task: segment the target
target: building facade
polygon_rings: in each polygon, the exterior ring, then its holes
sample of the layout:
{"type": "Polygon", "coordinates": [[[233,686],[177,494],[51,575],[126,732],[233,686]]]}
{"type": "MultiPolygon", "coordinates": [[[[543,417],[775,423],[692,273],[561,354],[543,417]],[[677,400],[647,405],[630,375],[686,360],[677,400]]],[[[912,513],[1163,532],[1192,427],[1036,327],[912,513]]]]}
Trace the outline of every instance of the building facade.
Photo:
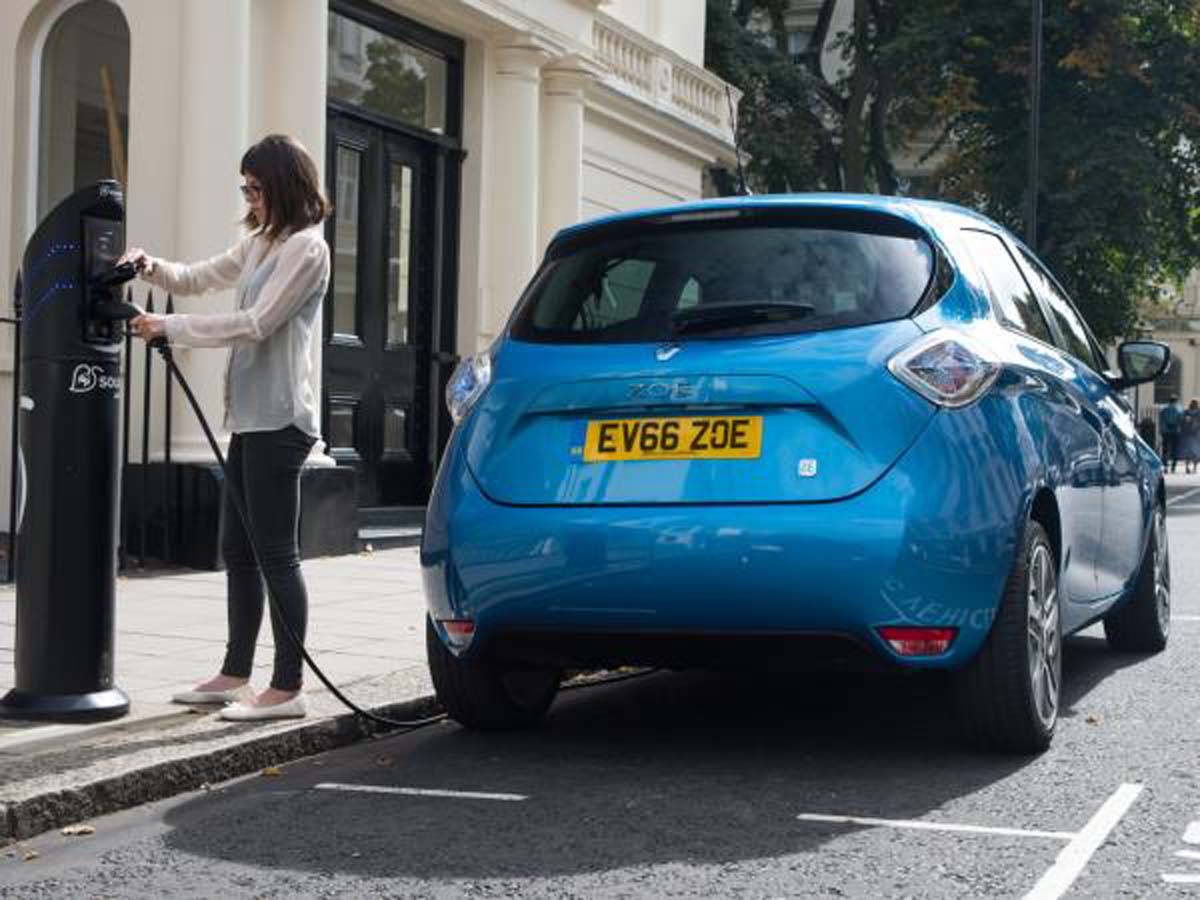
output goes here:
{"type": "MultiPolygon", "coordinates": [[[[270,132],[293,133],[321,161],[335,211],[327,227],[334,269],[316,361],[324,441],[313,450],[312,469],[350,469],[354,507],[376,510],[423,506],[448,429],[440,391],[457,358],[487,346],[501,330],[550,236],[562,226],[597,214],[700,197],[706,167],[732,161],[731,116],[740,95],[703,68],[705,0],[8,0],[0,11],[0,56],[12,68],[0,84],[0,121],[9,123],[10,140],[0,143],[0,273],[13,279],[26,241],[43,215],[77,186],[111,176],[127,185],[127,243],[176,261],[206,258],[232,244],[240,234],[239,160],[246,147],[270,132]]],[[[201,431],[180,402],[168,428],[163,415],[150,419],[147,462],[205,469],[212,463],[201,431]]],[[[176,356],[213,423],[221,421],[223,352],[181,349],[176,356]]],[[[172,299],[177,311],[226,310],[234,301],[226,294],[172,299]]],[[[13,362],[8,342],[0,338],[0,364],[8,397],[13,362]]],[[[140,420],[131,419],[130,456],[139,463],[140,420]]],[[[153,405],[165,403],[161,374],[149,381],[153,405]]],[[[141,366],[135,366],[132,396],[142,396],[141,366]]],[[[9,434],[7,405],[0,414],[0,434],[9,434]]],[[[4,451],[0,485],[9,483],[4,451]]]]}

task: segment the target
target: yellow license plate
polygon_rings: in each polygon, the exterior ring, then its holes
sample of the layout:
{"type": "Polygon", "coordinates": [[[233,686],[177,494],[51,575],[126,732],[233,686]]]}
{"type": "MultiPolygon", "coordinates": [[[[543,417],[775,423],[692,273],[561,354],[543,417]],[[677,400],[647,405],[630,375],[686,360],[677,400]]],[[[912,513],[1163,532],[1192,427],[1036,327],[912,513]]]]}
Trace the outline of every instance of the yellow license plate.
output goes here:
{"type": "Polygon", "coordinates": [[[711,459],[754,459],[761,455],[762,431],[762,416],[700,416],[686,417],[592,420],[588,422],[583,458],[585,462],[598,462],[632,460],[711,459]]]}

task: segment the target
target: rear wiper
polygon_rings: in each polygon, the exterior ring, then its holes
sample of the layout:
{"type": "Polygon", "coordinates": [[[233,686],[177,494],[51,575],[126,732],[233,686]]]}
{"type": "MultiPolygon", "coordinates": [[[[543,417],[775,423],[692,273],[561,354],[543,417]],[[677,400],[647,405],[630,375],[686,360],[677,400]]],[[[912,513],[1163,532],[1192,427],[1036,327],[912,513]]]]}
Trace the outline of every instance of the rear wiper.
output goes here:
{"type": "Polygon", "coordinates": [[[815,313],[815,307],[809,304],[784,301],[754,301],[711,304],[676,311],[671,317],[672,327],[676,333],[692,332],[768,322],[782,322],[804,318],[815,313]]]}

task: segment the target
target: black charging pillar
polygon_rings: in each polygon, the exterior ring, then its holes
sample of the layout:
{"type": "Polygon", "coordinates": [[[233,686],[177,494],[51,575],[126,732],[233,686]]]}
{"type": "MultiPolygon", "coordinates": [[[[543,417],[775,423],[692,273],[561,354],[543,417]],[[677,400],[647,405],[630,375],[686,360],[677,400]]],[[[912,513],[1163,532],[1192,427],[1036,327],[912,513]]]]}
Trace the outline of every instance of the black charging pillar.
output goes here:
{"type": "Polygon", "coordinates": [[[119,491],[122,317],[120,278],[113,278],[114,264],[124,245],[124,208],[121,187],[108,180],[80,190],[59,204],[43,221],[27,245],[22,264],[25,303],[22,319],[20,433],[16,599],[15,687],[0,702],[0,718],[78,721],[116,718],[128,712],[129,700],[113,683],[114,612],[119,491]]]}

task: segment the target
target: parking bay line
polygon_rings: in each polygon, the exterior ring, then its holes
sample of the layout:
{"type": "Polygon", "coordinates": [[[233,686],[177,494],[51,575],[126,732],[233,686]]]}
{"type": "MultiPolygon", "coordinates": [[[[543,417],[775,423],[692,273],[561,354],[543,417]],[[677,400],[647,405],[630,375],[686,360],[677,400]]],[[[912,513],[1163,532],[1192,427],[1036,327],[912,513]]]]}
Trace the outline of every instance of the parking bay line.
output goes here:
{"type": "Polygon", "coordinates": [[[1142,792],[1143,784],[1121,784],[1088,822],[1060,852],[1055,862],[1026,896],[1024,900],[1055,900],[1066,893],[1082,871],[1092,856],[1104,843],[1109,835],[1142,792]]]}
{"type": "Polygon", "coordinates": [[[1167,505],[1168,507],[1176,504],[1194,495],[1200,494],[1200,486],[1186,491],[1174,497],[1167,500],[1167,505]]]}
{"type": "Polygon", "coordinates": [[[922,830],[1064,840],[1068,842],[1058,855],[1055,862],[1026,896],[1024,900],[1056,900],[1066,893],[1094,854],[1104,843],[1109,835],[1143,790],[1141,784],[1121,784],[1079,832],[1056,832],[911,820],[904,820],[803,813],[796,817],[802,821],[889,827],[922,830]]]}
{"type": "Polygon", "coordinates": [[[334,783],[318,783],[314,789],[319,790],[429,797],[517,802],[527,800],[528,796],[519,794],[461,791],[404,787],[393,787],[377,785],[334,783]]]}
{"type": "Polygon", "coordinates": [[[1200,884],[1200,874],[1170,874],[1162,874],[1163,881],[1170,884],[1200,884]]]}
{"type": "Polygon", "coordinates": [[[844,816],[803,813],[796,817],[803,821],[889,827],[905,829],[982,834],[1036,838],[1046,838],[1070,841],[1076,837],[1076,833],[1064,832],[1056,832],[948,823],[931,822],[923,820],[904,820],[849,816],[844,816]]]}

